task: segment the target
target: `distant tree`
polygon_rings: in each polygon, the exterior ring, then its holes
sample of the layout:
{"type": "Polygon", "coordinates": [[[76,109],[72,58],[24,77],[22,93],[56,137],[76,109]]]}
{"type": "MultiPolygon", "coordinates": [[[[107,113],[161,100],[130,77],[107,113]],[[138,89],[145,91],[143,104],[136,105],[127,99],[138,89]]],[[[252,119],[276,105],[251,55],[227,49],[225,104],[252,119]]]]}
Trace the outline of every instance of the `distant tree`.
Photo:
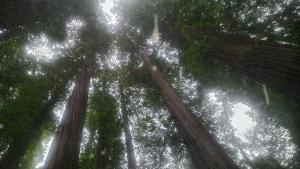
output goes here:
{"type": "Polygon", "coordinates": [[[121,122],[117,114],[117,107],[116,100],[109,95],[109,94],[104,92],[99,94],[95,99],[94,106],[96,113],[98,113],[97,117],[97,125],[96,123],[98,134],[97,138],[96,151],[96,169],[115,168],[121,167],[120,166],[121,155],[122,149],[120,137],[121,131],[121,122]]]}
{"type": "Polygon", "coordinates": [[[134,150],[133,143],[130,129],[129,122],[129,118],[128,111],[126,106],[127,101],[126,97],[124,93],[124,88],[123,90],[122,84],[119,84],[119,90],[120,98],[121,110],[123,123],[123,128],[125,135],[125,140],[127,156],[128,165],[128,169],[137,169],[137,165],[134,150]]]}
{"type": "Polygon", "coordinates": [[[86,143],[86,148],[81,157],[81,162],[80,164],[83,169],[87,167],[94,169],[109,168],[116,168],[120,167],[120,163],[122,148],[120,137],[121,129],[121,123],[119,118],[117,114],[117,107],[116,100],[106,92],[104,92],[95,85],[96,89],[91,97],[89,104],[89,110],[87,116],[87,123],[89,127],[90,134],[90,138],[87,144],[86,143]]]}

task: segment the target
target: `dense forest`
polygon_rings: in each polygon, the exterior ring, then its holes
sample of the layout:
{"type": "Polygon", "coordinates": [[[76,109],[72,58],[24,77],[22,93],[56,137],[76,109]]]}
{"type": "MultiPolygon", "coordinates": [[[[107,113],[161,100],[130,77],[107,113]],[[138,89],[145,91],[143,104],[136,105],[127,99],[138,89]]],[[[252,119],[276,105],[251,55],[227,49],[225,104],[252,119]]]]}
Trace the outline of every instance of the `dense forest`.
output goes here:
{"type": "Polygon", "coordinates": [[[300,0],[294,0],[43,0],[0,0],[0,169],[168,169],[300,169],[300,0]]]}

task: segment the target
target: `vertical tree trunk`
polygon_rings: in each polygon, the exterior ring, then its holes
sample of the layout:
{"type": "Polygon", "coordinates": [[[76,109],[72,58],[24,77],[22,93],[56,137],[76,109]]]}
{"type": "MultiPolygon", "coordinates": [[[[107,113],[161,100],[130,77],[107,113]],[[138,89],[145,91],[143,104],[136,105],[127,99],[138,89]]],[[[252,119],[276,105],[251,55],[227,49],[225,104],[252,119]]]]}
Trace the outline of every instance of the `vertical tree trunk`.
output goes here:
{"type": "Polygon", "coordinates": [[[90,73],[91,66],[91,62],[86,62],[81,71],[79,79],[77,82],[67,103],[65,112],[63,118],[59,127],[56,133],[46,160],[45,169],[77,169],[79,164],[79,155],[80,145],[84,123],[86,111],[88,95],[88,91],[91,77],[90,73]]]}
{"type": "Polygon", "coordinates": [[[256,41],[252,39],[243,37],[225,37],[224,46],[222,50],[217,54],[224,63],[237,69],[241,71],[241,72],[258,81],[295,99],[299,101],[300,99],[300,49],[298,48],[285,45],[275,44],[265,42],[261,41],[256,41]]]}
{"type": "Polygon", "coordinates": [[[86,145],[87,145],[86,150],[89,150],[93,148],[93,146],[95,139],[94,141],[95,137],[96,129],[95,128],[91,128],[90,131],[90,133],[88,141],[86,145]]]}
{"type": "Polygon", "coordinates": [[[194,116],[185,106],[181,99],[177,95],[175,91],[164,77],[160,71],[157,66],[152,63],[150,58],[143,49],[140,49],[139,53],[142,57],[144,62],[144,66],[146,66],[150,72],[153,80],[157,85],[159,87],[163,97],[174,119],[177,126],[181,132],[184,136],[185,141],[191,154],[193,161],[197,168],[206,169],[236,169],[238,168],[234,163],[227,155],[223,149],[218,143],[208,132],[201,124],[199,124],[194,116]]]}
{"type": "Polygon", "coordinates": [[[102,138],[99,130],[98,131],[98,136],[96,150],[96,169],[105,169],[105,163],[104,156],[106,152],[105,153],[103,142],[103,136],[102,138]]]}
{"type": "MultiPolygon", "coordinates": [[[[85,152],[83,153],[88,153],[95,154],[95,141],[96,129],[92,127],[89,131],[90,131],[90,133],[89,138],[87,142],[85,152]]],[[[91,159],[87,161],[83,161],[88,163],[88,165],[84,165],[89,167],[88,169],[96,168],[95,167],[95,159],[91,159]]]]}
{"type": "Polygon", "coordinates": [[[129,123],[128,114],[126,106],[126,99],[124,95],[122,86],[120,84],[119,89],[121,106],[121,110],[123,122],[123,126],[125,135],[125,140],[127,156],[128,165],[128,169],[137,169],[137,165],[135,155],[134,150],[131,133],[130,130],[129,123]]]}
{"type": "Polygon", "coordinates": [[[19,168],[20,163],[28,148],[31,144],[33,142],[38,139],[40,132],[40,130],[44,122],[47,117],[51,112],[55,104],[58,102],[59,98],[59,93],[57,90],[52,96],[45,104],[42,108],[41,112],[38,115],[33,121],[31,126],[22,139],[15,139],[9,147],[8,151],[4,156],[0,162],[0,168],[11,169],[15,169],[19,168]]]}

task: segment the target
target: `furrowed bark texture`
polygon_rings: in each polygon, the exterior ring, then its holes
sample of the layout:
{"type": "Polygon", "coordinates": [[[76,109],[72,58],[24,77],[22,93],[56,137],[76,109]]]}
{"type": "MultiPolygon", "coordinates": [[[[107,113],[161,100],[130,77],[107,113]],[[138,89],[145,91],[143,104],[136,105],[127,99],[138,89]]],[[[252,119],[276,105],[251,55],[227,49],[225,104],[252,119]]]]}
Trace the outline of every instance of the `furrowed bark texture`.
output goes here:
{"type": "Polygon", "coordinates": [[[197,122],[193,114],[187,109],[182,101],[178,96],[175,91],[168,82],[163,76],[160,70],[152,62],[150,57],[146,53],[143,49],[139,49],[139,53],[142,57],[145,65],[151,73],[151,77],[160,89],[162,95],[178,128],[184,136],[184,139],[187,145],[194,163],[197,168],[206,169],[236,169],[238,168],[234,163],[228,156],[221,146],[218,143],[207,131],[202,125],[197,122]]]}
{"type": "Polygon", "coordinates": [[[69,99],[67,103],[66,108],[61,124],[58,128],[56,133],[47,158],[45,166],[45,169],[77,169],[79,164],[79,155],[80,145],[84,123],[86,111],[88,95],[88,91],[91,77],[90,72],[90,64],[84,64],[79,79],[76,84],[69,99]]]}
{"type": "Polygon", "coordinates": [[[123,88],[121,87],[119,87],[119,91],[121,99],[121,109],[123,122],[123,126],[125,135],[125,140],[127,156],[128,165],[128,169],[137,169],[137,165],[134,150],[133,143],[130,129],[129,124],[128,114],[126,106],[126,100],[125,96],[123,92],[123,88]]]}
{"type": "Polygon", "coordinates": [[[224,44],[223,50],[218,54],[221,60],[226,64],[235,68],[239,70],[243,73],[256,80],[278,91],[299,101],[300,99],[300,48],[293,47],[285,45],[275,44],[265,42],[261,41],[256,42],[252,39],[248,38],[242,38],[240,37],[236,38],[226,38],[224,44]]]}

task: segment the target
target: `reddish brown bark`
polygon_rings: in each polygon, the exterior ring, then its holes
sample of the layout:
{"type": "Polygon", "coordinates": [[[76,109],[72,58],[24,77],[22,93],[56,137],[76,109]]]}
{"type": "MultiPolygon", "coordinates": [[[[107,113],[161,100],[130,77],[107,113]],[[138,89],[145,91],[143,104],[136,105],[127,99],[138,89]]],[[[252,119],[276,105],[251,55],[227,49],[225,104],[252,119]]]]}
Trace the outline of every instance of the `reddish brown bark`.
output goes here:
{"type": "Polygon", "coordinates": [[[243,73],[256,80],[272,88],[297,100],[300,100],[300,49],[298,48],[285,45],[270,43],[262,41],[256,41],[252,39],[244,37],[245,38],[239,37],[226,37],[224,42],[224,46],[222,51],[218,53],[222,61],[226,64],[238,69],[243,73]]]}
{"type": "Polygon", "coordinates": [[[88,95],[88,91],[90,82],[91,75],[90,64],[85,63],[83,67],[78,81],[77,82],[67,103],[66,108],[61,124],[58,128],[56,133],[48,155],[46,160],[45,169],[77,169],[79,164],[79,155],[80,145],[84,123],[86,111],[88,95]]]}
{"type": "Polygon", "coordinates": [[[128,165],[128,169],[137,169],[137,165],[135,156],[133,143],[130,129],[129,125],[128,112],[126,106],[126,100],[125,96],[123,92],[123,89],[120,85],[119,89],[121,106],[121,110],[123,122],[123,126],[125,135],[125,140],[127,156],[128,165]]]}
{"type": "Polygon", "coordinates": [[[145,65],[151,73],[151,77],[160,89],[162,95],[169,109],[171,114],[175,121],[176,125],[179,129],[183,135],[194,163],[197,168],[206,169],[236,169],[238,168],[234,163],[228,156],[221,146],[218,143],[207,131],[201,124],[199,124],[193,114],[187,109],[182,101],[178,96],[175,91],[164,77],[158,67],[151,62],[151,58],[147,55],[145,51],[141,49],[139,53],[142,57],[145,65]]]}

